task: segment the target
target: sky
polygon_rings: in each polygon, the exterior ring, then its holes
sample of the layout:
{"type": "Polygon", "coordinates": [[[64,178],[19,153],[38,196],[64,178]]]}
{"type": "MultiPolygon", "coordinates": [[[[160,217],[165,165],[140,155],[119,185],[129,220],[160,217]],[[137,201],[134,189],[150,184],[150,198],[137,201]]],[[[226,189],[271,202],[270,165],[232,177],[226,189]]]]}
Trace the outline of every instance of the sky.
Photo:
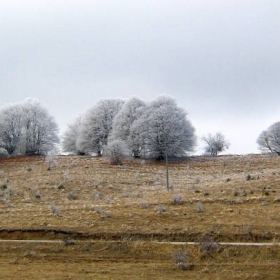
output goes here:
{"type": "MultiPolygon", "coordinates": [[[[165,94],[174,97],[178,105],[187,111],[189,119],[195,128],[198,139],[209,133],[222,132],[232,145],[227,153],[236,154],[259,153],[256,141],[259,134],[273,123],[280,120],[280,53],[280,19],[279,15],[280,1],[273,0],[119,0],[0,0],[0,107],[29,98],[37,98],[56,120],[62,133],[69,123],[101,99],[114,98],[128,99],[136,96],[146,101],[150,101],[160,95],[165,94]]],[[[202,144],[200,140],[196,149],[197,154],[203,153],[202,144]]]]}

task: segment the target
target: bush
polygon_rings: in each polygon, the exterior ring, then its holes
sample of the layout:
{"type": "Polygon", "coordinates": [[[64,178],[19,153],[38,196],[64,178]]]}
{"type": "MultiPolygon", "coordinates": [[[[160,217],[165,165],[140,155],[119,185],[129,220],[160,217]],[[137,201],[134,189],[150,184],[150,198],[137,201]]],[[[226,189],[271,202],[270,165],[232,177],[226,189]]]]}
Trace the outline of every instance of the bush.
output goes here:
{"type": "Polygon", "coordinates": [[[68,192],[68,196],[67,196],[69,200],[77,200],[78,198],[78,194],[76,192],[72,191],[69,193],[68,192]]]}
{"type": "Polygon", "coordinates": [[[2,148],[0,148],[0,158],[4,158],[9,156],[9,154],[6,149],[2,148]]]}
{"type": "Polygon", "coordinates": [[[183,203],[183,196],[179,194],[176,194],[178,195],[175,195],[172,197],[172,201],[174,205],[182,205],[183,203]]]}
{"type": "Polygon", "coordinates": [[[65,189],[65,185],[64,187],[63,183],[60,183],[58,187],[59,190],[65,189]]]}
{"type": "Polygon", "coordinates": [[[104,151],[105,156],[108,156],[110,159],[110,163],[113,165],[122,165],[123,163],[122,159],[126,157],[129,155],[129,151],[126,145],[123,141],[119,140],[114,140],[110,142],[109,142],[107,146],[104,151]]]}
{"type": "Polygon", "coordinates": [[[102,193],[98,192],[94,192],[92,196],[93,199],[96,200],[101,200],[105,197],[104,196],[102,193]]]}
{"type": "Polygon", "coordinates": [[[205,235],[203,236],[202,236],[200,244],[200,248],[202,249],[204,255],[207,255],[218,249],[218,246],[216,242],[214,242],[213,238],[209,236],[205,235]]]}
{"type": "Polygon", "coordinates": [[[141,201],[139,205],[140,205],[140,207],[144,209],[148,208],[149,204],[147,201],[141,201]]]}
{"type": "Polygon", "coordinates": [[[188,264],[189,260],[189,256],[188,251],[184,250],[177,250],[173,252],[174,263],[175,262],[179,269],[183,270],[187,270],[192,269],[194,265],[192,264],[188,264]]]}
{"type": "Polygon", "coordinates": [[[166,206],[164,205],[158,205],[157,207],[156,205],[155,211],[159,214],[161,214],[167,211],[166,206]]]}
{"type": "Polygon", "coordinates": [[[52,213],[57,216],[61,215],[60,214],[60,209],[54,204],[52,204],[51,209],[52,213]]]}
{"type": "Polygon", "coordinates": [[[202,202],[198,202],[197,204],[196,202],[196,211],[199,213],[203,212],[203,207],[204,209],[203,204],[202,202]]]}

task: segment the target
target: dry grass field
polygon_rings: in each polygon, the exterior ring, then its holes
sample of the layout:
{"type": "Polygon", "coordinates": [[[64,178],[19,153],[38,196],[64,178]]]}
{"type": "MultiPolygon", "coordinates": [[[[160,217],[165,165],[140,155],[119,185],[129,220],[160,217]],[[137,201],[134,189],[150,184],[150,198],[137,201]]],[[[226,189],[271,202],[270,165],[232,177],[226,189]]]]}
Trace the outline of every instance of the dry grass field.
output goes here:
{"type": "Polygon", "coordinates": [[[1,279],[280,279],[280,245],[259,247],[251,246],[221,246],[218,242],[280,242],[280,158],[267,155],[249,155],[247,156],[225,156],[214,158],[195,157],[170,164],[170,178],[172,190],[168,192],[165,185],[165,164],[139,160],[125,161],[123,166],[112,166],[106,159],[86,157],[59,157],[56,164],[50,168],[42,157],[23,157],[0,159],[0,182],[1,190],[0,212],[1,218],[0,239],[20,240],[67,240],[60,243],[0,243],[1,279]],[[191,241],[200,242],[198,246],[190,245],[159,244],[158,241],[191,241]],[[178,256],[186,254],[181,264],[178,256]]]}

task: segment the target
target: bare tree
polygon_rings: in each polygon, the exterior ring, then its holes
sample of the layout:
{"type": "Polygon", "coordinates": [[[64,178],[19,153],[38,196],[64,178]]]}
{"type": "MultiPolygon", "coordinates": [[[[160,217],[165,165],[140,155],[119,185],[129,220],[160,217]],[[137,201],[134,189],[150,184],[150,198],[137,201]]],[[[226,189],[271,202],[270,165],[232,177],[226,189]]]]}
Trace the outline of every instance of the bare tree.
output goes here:
{"type": "Polygon", "coordinates": [[[264,152],[268,152],[280,155],[280,122],[275,122],[277,123],[272,124],[268,129],[262,132],[259,136],[257,140],[258,146],[259,144],[259,149],[263,151],[264,152]]]}
{"type": "Polygon", "coordinates": [[[212,156],[216,156],[220,153],[223,152],[229,148],[230,144],[222,133],[218,132],[216,134],[212,135],[213,134],[209,134],[206,136],[202,137],[203,142],[204,141],[206,145],[204,149],[205,149],[205,153],[210,155],[212,156]]]}

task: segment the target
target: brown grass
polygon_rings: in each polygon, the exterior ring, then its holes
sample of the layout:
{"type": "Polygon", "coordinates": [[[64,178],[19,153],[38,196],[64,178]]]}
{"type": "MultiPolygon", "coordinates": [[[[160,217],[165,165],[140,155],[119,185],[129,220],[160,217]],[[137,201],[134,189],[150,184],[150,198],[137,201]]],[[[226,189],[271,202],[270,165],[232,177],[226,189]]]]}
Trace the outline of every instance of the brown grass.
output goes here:
{"type": "Polygon", "coordinates": [[[47,244],[0,244],[2,270],[1,275],[6,279],[24,278],[33,279],[67,279],[68,275],[74,279],[267,279],[278,279],[280,247],[264,248],[225,247],[221,252],[214,252],[206,256],[198,246],[181,246],[190,252],[190,258],[195,268],[190,271],[182,271],[177,268],[172,258],[173,251],[181,248],[170,245],[162,245],[150,243],[155,240],[174,241],[200,241],[202,236],[206,234],[216,241],[256,241],[278,241],[280,237],[280,218],[279,214],[280,192],[280,157],[273,157],[265,155],[251,155],[210,158],[194,158],[170,164],[170,177],[173,191],[167,192],[165,186],[165,167],[163,163],[135,161],[127,161],[121,166],[112,166],[105,159],[85,157],[59,157],[57,166],[49,169],[43,158],[37,157],[0,159],[0,185],[7,185],[8,189],[1,190],[0,213],[1,222],[0,235],[1,239],[63,239],[69,236],[73,239],[85,241],[71,246],[47,244]],[[175,195],[183,196],[182,203],[174,204],[175,195]],[[203,212],[198,212],[196,208],[197,201],[203,203],[203,212]],[[52,214],[52,204],[59,209],[59,215],[52,214]],[[159,207],[164,207],[166,211],[158,211],[159,207]],[[65,188],[59,189],[61,183],[65,188]],[[95,239],[95,243],[88,242],[95,239]]]}

